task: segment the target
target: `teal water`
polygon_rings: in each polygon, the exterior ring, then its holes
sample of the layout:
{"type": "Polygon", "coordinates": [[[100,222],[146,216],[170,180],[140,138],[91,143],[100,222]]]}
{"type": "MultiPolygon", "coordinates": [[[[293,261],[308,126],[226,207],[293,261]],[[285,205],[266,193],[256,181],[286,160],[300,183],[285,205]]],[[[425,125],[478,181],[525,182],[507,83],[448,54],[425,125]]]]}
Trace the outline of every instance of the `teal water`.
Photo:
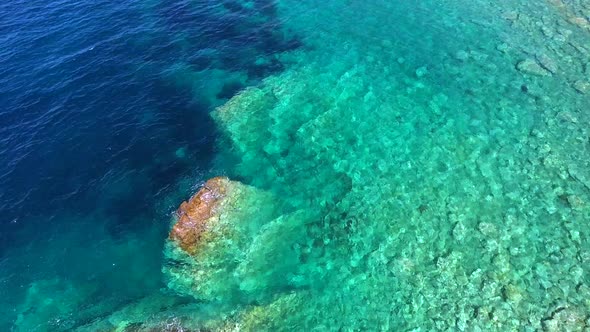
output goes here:
{"type": "MultiPolygon", "coordinates": [[[[146,245],[161,254],[136,255],[138,270],[153,263],[159,285],[125,304],[112,305],[102,301],[100,314],[86,310],[86,318],[64,328],[86,331],[205,330],[236,331],[424,331],[443,330],[480,331],[581,331],[590,328],[590,233],[590,134],[587,127],[590,105],[590,6],[582,1],[371,1],[301,1],[281,0],[274,3],[273,14],[285,34],[298,36],[299,47],[282,49],[274,55],[282,69],[243,86],[209,115],[217,132],[212,160],[198,177],[186,177],[189,183],[224,174],[230,179],[215,197],[221,200],[203,220],[206,226],[195,250],[187,251],[161,233],[106,245],[114,255],[146,245]]],[[[43,320],[80,315],[73,309],[96,301],[82,287],[52,280],[32,282],[25,288],[17,328],[42,317],[37,326],[43,326],[43,320]]],[[[177,206],[190,195],[185,188],[165,199],[167,206],[177,206]]],[[[190,85],[199,75],[182,75],[172,77],[190,85]]],[[[136,273],[123,275],[111,285],[126,285],[136,273]]],[[[201,89],[191,90],[197,100],[201,89]]],[[[245,8],[257,2],[243,2],[245,8]]]]}
{"type": "Polygon", "coordinates": [[[168,253],[170,287],[212,304],[242,330],[429,331],[433,330],[498,331],[532,330],[579,331],[587,328],[590,309],[588,279],[589,164],[588,107],[588,7],[584,3],[552,2],[421,1],[309,2],[280,1],[279,8],[288,28],[298,32],[307,48],[283,55],[294,64],[237,95],[212,115],[225,137],[218,159],[234,165],[227,174],[252,188],[233,183],[224,204],[199,250],[189,256],[173,246],[168,253]]]}

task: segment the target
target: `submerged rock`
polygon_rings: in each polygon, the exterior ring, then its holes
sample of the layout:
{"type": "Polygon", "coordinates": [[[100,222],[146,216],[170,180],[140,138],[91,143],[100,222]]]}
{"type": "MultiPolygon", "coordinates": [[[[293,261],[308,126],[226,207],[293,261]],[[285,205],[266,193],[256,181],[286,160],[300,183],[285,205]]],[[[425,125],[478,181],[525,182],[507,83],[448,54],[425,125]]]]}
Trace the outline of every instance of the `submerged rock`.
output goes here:
{"type": "Polygon", "coordinates": [[[465,61],[469,59],[469,53],[463,50],[460,50],[455,53],[455,58],[460,61],[465,61]]]}
{"type": "Polygon", "coordinates": [[[570,307],[560,307],[553,311],[550,316],[543,320],[543,330],[551,332],[556,331],[580,331],[584,330],[587,326],[585,322],[586,314],[578,308],[570,307]]]}
{"type": "Polygon", "coordinates": [[[584,29],[590,29],[590,20],[589,22],[586,18],[579,16],[575,16],[573,15],[569,17],[568,21],[572,24],[584,29]]]}
{"type": "Polygon", "coordinates": [[[556,62],[551,58],[544,54],[542,54],[537,56],[537,60],[538,60],[540,65],[545,69],[554,74],[558,71],[558,66],[556,62]]]}
{"type": "Polygon", "coordinates": [[[178,220],[170,232],[170,239],[174,241],[184,250],[189,253],[193,253],[196,251],[200,241],[206,237],[207,230],[215,220],[215,215],[219,208],[226,199],[228,192],[232,192],[232,186],[236,186],[228,178],[222,177],[216,177],[207,181],[199,191],[187,201],[183,202],[180,206],[177,212],[178,220]]]}
{"type": "Polygon", "coordinates": [[[575,90],[582,94],[590,93],[590,82],[583,81],[579,80],[581,81],[576,81],[573,86],[575,90]]]}
{"type": "Polygon", "coordinates": [[[496,50],[501,51],[499,52],[506,53],[509,49],[509,45],[506,43],[502,43],[496,46],[496,50]]]}
{"type": "Polygon", "coordinates": [[[178,297],[163,292],[147,296],[128,303],[109,314],[100,318],[91,321],[82,326],[76,328],[74,332],[91,332],[102,331],[125,332],[166,332],[217,331],[208,320],[198,319],[194,314],[198,307],[197,305],[189,302],[186,298],[178,297]]]}
{"type": "Polygon", "coordinates": [[[503,18],[510,21],[514,21],[518,19],[519,15],[519,13],[515,11],[506,11],[508,12],[504,12],[502,15],[503,18]]]}
{"type": "Polygon", "coordinates": [[[525,59],[517,64],[516,67],[520,72],[527,74],[541,76],[549,76],[551,75],[550,71],[549,71],[540,65],[536,60],[532,59],[525,59]]]}
{"type": "Polygon", "coordinates": [[[34,281],[27,286],[22,303],[15,306],[16,319],[14,322],[13,331],[59,331],[72,330],[82,322],[96,315],[101,305],[93,302],[96,298],[97,290],[95,286],[91,283],[84,285],[74,283],[69,280],[61,278],[53,278],[34,281]],[[87,308],[87,303],[92,303],[96,305],[91,308],[87,308]],[[76,311],[76,315],[72,314],[76,311]]]}
{"type": "Polygon", "coordinates": [[[258,200],[262,204],[266,203],[265,196],[255,189],[224,177],[216,177],[207,181],[195,195],[181,204],[177,212],[177,220],[171,230],[164,252],[166,260],[163,270],[169,288],[179,294],[192,296],[204,300],[227,299],[236,288],[237,281],[230,272],[247,250],[250,236],[242,226],[247,224],[254,230],[258,221],[255,217],[259,205],[254,203],[258,200]]]}
{"type": "Polygon", "coordinates": [[[423,66],[416,69],[415,73],[418,78],[420,78],[424,76],[428,73],[428,69],[427,66],[423,66]]]}
{"type": "Polygon", "coordinates": [[[165,250],[166,263],[163,269],[169,288],[179,294],[186,295],[211,303],[223,303],[227,308],[253,302],[260,303],[286,287],[290,282],[288,275],[294,272],[299,261],[294,248],[296,241],[300,241],[304,230],[304,221],[308,219],[300,213],[281,214],[279,199],[267,192],[221,176],[208,180],[196,194],[187,201],[182,203],[177,212],[178,219],[172,229],[165,250]]]}

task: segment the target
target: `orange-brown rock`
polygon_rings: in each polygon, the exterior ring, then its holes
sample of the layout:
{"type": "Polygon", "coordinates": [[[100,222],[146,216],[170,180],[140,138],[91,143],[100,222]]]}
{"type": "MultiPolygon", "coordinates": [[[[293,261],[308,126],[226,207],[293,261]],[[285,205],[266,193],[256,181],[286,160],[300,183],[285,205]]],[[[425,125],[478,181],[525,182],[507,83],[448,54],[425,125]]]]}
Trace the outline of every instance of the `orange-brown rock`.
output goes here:
{"type": "Polygon", "coordinates": [[[176,242],[182,249],[190,254],[194,254],[197,250],[200,242],[202,241],[213,218],[216,214],[223,200],[226,198],[230,180],[225,177],[216,177],[207,181],[199,191],[187,201],[183,202],[177,211],[178,220],[171,230],[170,239],[176,242]]]}

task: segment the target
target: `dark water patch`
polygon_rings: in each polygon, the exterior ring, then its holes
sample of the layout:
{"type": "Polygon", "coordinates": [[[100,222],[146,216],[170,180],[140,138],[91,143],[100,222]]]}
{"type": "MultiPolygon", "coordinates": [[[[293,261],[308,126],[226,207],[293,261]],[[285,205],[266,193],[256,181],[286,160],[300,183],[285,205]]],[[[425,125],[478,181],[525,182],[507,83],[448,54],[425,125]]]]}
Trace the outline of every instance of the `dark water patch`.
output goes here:
{"type": "Polygon", "coordinates": [[[264,15],[271,17],[277,17],[277,11],[276,0],[255,0],[254,2],[256,11],[259,12],[264,15]]]}
{"type": "Polygon", "coordinates": [[[0,36],[0,260],[3,272],[0,279],[0,306],[9,310],[0,312],[0,330],[9,330],[18,313],[24,313],[30,322],[56,309],[39,306],[29,307],[23,300],[28,297],[39,303],[43,297],[82,310],[77,314],[66,308],[73,319],[82,322],[108,313],[129,301],[152,294],[162,287],[160,275],[162,247],[171,213],[213,167],[224,169],[212,163],[218,136],[209,112],[247,86],[284,68],[274,55],[288,48],[290,40],[271,29],[282,29],[271,9],[261,12],[260,7],[273,6],[272,2],[255,2],[253,8],[236,1],[225,7],[209,1],[158,1],[153,4],[128,2],[114,3],[108,1],[51,3],[35,1],[0,3],[0,30],[9,32],[0,36]],[[96,309],[80,307],[71,297],[77,294],[87,303],[95,303],[96,309]]]}
{"type": "Polygon", "coordinates": [[[263,59],[254,63],[254,65],[248,67],[248,74],[250,77],[261,78],[266,77],[275,73],[282,71],[284,68],[284,64],[276,59],[272,58],[270,59],[263,59]]]}
{"type": "Polygon", "coordinates": [[[221,91],[217,94],[217,98],[220,99],[228,99],[244,88],[244,85],[239,82],[229,82],[225,84],[224,84],[221,91]]]}
{"type": "Polygon", "coordinates": [[[240,2],[236,1],[222,1],[222,3],[223,7],[231,12],[238,14],[245,14],[248,10],[247,8],[243,6],[240,2]]]}
{"type": "Polygon", "coordinates": [[[187,62],[195,71],[199,71],[208,69],[212,67],[215,63],[216,59],[214,53],[205,51],[192,55],[187,56],[187,62]]]}

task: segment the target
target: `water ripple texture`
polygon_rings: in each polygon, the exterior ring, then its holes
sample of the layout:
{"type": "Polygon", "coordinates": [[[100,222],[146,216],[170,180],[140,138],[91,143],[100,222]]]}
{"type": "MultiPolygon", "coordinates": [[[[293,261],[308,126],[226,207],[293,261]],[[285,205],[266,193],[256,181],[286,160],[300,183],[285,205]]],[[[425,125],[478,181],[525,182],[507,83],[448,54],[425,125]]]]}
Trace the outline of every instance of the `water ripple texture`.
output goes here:
{"type": "Polygon", "coordinates": [[[590,328],[590,134],[587,127],[590,105],[590,6],[584,1],[473,0],[425,1],[158,0],[143,2],[11,2],[2,5],[0,149],[1,223],[0,329],[26,331],[580,331],[590,328]]]}

